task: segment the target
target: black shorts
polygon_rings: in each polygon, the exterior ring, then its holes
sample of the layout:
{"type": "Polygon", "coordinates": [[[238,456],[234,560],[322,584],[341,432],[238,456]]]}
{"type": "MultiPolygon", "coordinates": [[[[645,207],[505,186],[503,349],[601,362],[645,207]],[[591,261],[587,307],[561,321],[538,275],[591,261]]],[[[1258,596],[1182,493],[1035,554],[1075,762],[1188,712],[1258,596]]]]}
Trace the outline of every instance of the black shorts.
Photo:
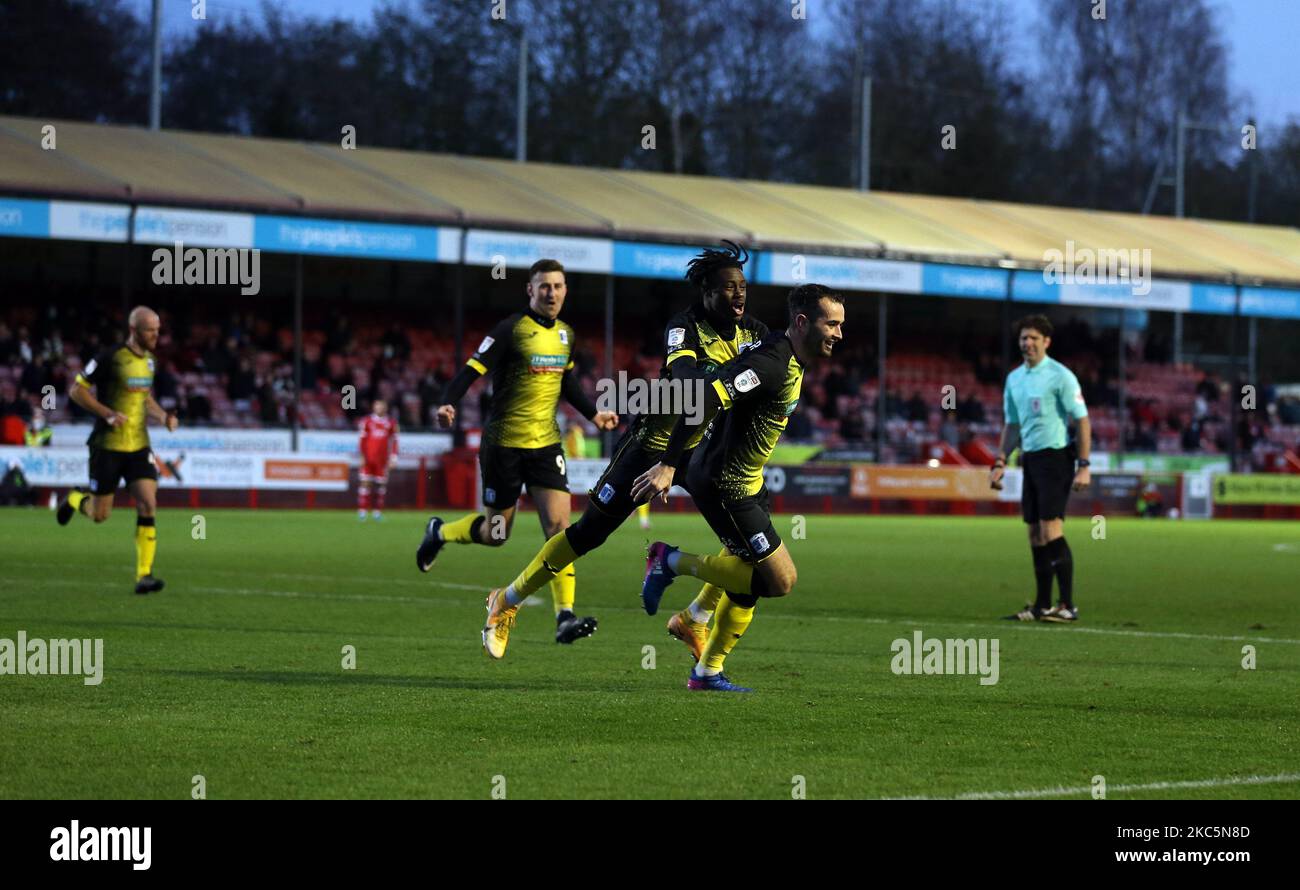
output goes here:
{"type": "Polygon", "coordinates": [[[1026,523],[1034,523],[1039,521],[1064,518],[1074,476],[1074,460],[1070,448],[1023,452],[1021,463],[1023,472],[1022,491],[1022,514],[1026,523]]]}
{"type": "MultiPolygon", "coordinates": [[[[588,494],[590,505],[604,514],[620,519],[629,517],[638,505],[633,502],[631,493],[635,479],[660,461],[663,453],[645,450],[629,428],[616,443],[610,462],[588,494]]],[[[686,488],[684,480],[686,475],[684,468],[688,466],[693,450],[684,453],[673,482],[686,488]]]]}
{"type": "Polygon", "coordinates": [[[568,491],[565,457],[560,443],[533,449],[488,445],[481,446],[478,456],[482,478],[483,505],[497,509],[508,509],[515,505],[524,486],[568,491]]]}
{"type": "Polygon", "coordinates": [[[158,473],[151,450],[147,448],[129,452],[114,451],[91,446],[89,454],[89,476],[91,493],[97,495],[109,495],[115,493],[120,480],[128,484],[140,479],[158,480],[158,473]]]}
{"type": "Polygon", "coordinates": [[[712,484],[696,477],[691,491],[696,507],[729,552],[752,564],[758,564],[775,552],[782,542],[771,521],[769,493],[765,485],[756,495],[736,499],[724,497],[712,484]]]}

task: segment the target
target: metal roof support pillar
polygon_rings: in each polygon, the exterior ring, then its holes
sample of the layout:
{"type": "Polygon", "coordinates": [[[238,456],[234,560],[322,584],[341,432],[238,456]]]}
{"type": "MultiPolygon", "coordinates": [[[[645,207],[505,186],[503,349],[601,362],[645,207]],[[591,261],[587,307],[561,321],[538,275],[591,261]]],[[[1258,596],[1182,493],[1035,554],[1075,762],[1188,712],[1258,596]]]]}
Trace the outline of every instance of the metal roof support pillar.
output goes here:
{"type": "Polygon", "coordinates": [[[295,274],[293,311],[294,325],[294,380],[292,410],[291,445],[294,452],[299,451],[299,438],[301,423],[301,403],[303,348],[303,283],[304,273],[303,254],[295,254],[295,274]]]}
{"type": "Polygon", "coordinates": [[[878,298],[878,378],[876,416],[877,425],[876,434],[876,452],[875,461],[877,465],[883,464],[886,430],[886,422],[888,416],[886,382],[887,315],[887,294],[881,293],[878,298]]]}

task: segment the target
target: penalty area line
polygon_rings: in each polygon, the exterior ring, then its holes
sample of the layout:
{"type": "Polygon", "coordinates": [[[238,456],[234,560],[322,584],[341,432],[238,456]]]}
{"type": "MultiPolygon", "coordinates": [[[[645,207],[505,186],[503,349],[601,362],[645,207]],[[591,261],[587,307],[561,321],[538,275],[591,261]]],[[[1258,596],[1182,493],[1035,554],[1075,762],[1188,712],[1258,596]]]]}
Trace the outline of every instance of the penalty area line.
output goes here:
{"type": "MultiPolygon", "coordinates": [[[[1282,773],[1269,776],[1228,777],[1179,781],[1162,781],[1139,784],[1106,784],[1106,794],[1188,789],[1200,789],[1277,784],[1300,783],[1300,773],[1282,773]]],[[[987,791],[967,792],[954,795],[918,795],[885,799],[902,800],[980,800],[1029,799],[1064,796],[1089,795],[1093,792],[1092,786],[1059,787],[1006,791],[987,791]]]]}

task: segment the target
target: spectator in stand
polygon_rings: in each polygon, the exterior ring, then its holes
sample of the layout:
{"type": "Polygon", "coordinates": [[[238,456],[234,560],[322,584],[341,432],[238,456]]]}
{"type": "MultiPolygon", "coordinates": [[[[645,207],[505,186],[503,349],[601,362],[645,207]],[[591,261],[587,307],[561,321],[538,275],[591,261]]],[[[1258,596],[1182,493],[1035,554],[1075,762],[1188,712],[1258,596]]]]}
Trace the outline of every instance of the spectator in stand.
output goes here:
{"type": "Polygon", "coordinates": [[[385,357],[396,358],[404,361],[409,358],[411,350],[409,338],[398,323],[393,323],[383,335],[381,342],[384,348],[385,357]]]}
{"type": "Polygon", "coordinates": [[[256,387],[256,396],[258,404],[259,417],[263,424],[272,425],[279,424],[281,419],[280,410],[272,377],[267,375],[258,377],[256,387]]]}
{"type": "Polygon", "coordinates": [[[939,432],[940,440],[955,449],[959,448],[961,443],[960,431],[957,421],[957,413],[953,410],[947,410],[944,415],[939,432]]]}
{"type": "Polygon", "coordinates": [[[803,405],[798,403],[794,412],[790,415],[785,432],[785,438],[790,441],[808,441],[814,438],[814,428],[803,405]]]}
{"type": "Polygon", "coordinates": [[[182,413],[187,425],[209,425],[212,420],[212,407],[204,389],[197,387],[191,387],[186,395],[182,413]]]}
{"type": "Polygon", "coordinates": [[[239,359],[237,368],[229,377],[227,385],[227,396],[237,410],[245,412],[249,410],[251,400],[257,392],[259,384],[253,369],[252,361],[246,357],[239,359]]]}
{"type": "Polygon", "coordinates": [[[15,352],[19,363],[26,365],[30,364],[33,360],[34,354],[31,344],[31,338],[27,326],[20,326],[17,331],[15,352]]]}
{"type": "Polygon", "coordinates": [[[31,361],[24,366],[19,383],[19,391],[26,395],[38,398],[43,397],[43,388],[52,383],[52,378],[43,355],[36,355],[31,361]]]}
{"type": "Polygon", "coordinates": [[[174,363],[168,360],[156,362],[157,366],[154,382],[154,389],[155,399],[165,410],[172,411],[178,407],[180,391],[174,363]]]}
{"type": "Polygon", "coordinates": [[[419,385],[418,392],[420,400],[420,416],[416,425],[421,427],[434,425],[433,413],[438,406],[442,390],[448,378],[442,378],[431,369],[427,369],[419,385]]]}
{"type": "Polygon", "coordinates": [[[1184,452],[1191,453],[1202,451],[1204,447],[1202,440],[1202,420],[1185,416],[1185,424],[1181,433],[1181,445],[1184,452]]]}
{"type": "Polygon", "coordinates": [[[20,397],[13,383],[9,381],[0,382],[0,416],[12,416],[20,419],[24,428],[33,415],[32,406],[27,400],[20,397]]]}
{"type": "Polygon", "coordinates": [[[33,410],[32,418],[27,427],[24,440],[24,444],[28,447],[47,447],[51,445],[52,439],[52,431],[46,421],[45,411],[38,407],[33,410]]]}
{"type": "Polygon", "coordinates": [[[970,423],[983,423],[987,420],[983,405],[973,394],[958,402],[957,417],[959,421],[970,423]]]}
{"type": "Polygon", "coordinates": [[[238,350],[237,343],[232,339],[226,340],[224,346],[218,335],[213,335],[208,338],[207,343],[199,358],[199,366],[202,371],[220,376],[228,375],[234,367],[238,350]]]}
{"type": "Polygon", "coordinates": [[[1136,451],[1155,451],[1158,445],[1149,428],[1139,420],[1129,432],[1127,448],[1136,451]]]}
{"type": "Polygon", "coordinates": [[[1279,399],[1277,403],[1277,414],[1279,422],[1286,425],[1300,425],[1300,399],[1290,396],[1286,396],[1279,399]]]}
{"type": "Polygon", "coordinates": [[[326,352],[332,354],[343,354],[352,352],[352,335],[348,321],[345,315],[340,313],[334,315],[331,327],[326,339],[325,346],[326,352]]]}
{"type": "Polygon", "coordinates": [[[913,391],[912,395],[907,404],[907,419],[916,422],[928,422],[929,418],[929,406],[922,397],[919,391],[913,391]]]}
{"type": "Polygon", "coordinates": [[[0,364],[13,364],[17,363],[17,342],[8,326],[4,323],[0,321],[0,364]]]}
{"type": "Polygon", "coordinates": [[[866,425],[863,418],[861,398],[853,395],[847,403],[839,427],[839,435],[846,443],[858,444],[864,441],[866,437],[866,425]]]}

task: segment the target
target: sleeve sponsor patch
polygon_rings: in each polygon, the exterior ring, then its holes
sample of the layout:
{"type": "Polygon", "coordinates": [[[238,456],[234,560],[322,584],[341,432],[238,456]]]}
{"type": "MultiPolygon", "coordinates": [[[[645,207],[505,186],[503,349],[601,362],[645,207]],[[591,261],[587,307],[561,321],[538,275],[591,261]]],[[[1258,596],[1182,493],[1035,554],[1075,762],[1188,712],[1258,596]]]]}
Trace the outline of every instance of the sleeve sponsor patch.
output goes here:
{"type": "Polygon", "coordinates": [[[494,338],[490,336],[485,336],[475,352],[480,355],[488,351],[495,342],[494,338]]]}
{"type": "Polygon", "coordinates": [[[747,369],[734,379],[734,384],[736,391],[742,393],[750,391],[754,389],[760,384],[760,380],[756,372],[752,369],[747,369]]]}
{"type": "Polygon", "coordinates": [[[1080,405],[1086,404],[1081,390],[1076,389],[1074,396],[1074,402],[1080,405]]]}
{"type": "Polygon", "coordinates": [[[667,346],[670,349],[680,346],[684,343],[686,329],[678,327],[669,330],[667,336],[667,346]]]}
{"type": "Polygon", "coordinates": [[[83,368],[82,375],[89,379],[93,375],[98,365],[96,359],[91,359],[89,363],[83,368]]]}

